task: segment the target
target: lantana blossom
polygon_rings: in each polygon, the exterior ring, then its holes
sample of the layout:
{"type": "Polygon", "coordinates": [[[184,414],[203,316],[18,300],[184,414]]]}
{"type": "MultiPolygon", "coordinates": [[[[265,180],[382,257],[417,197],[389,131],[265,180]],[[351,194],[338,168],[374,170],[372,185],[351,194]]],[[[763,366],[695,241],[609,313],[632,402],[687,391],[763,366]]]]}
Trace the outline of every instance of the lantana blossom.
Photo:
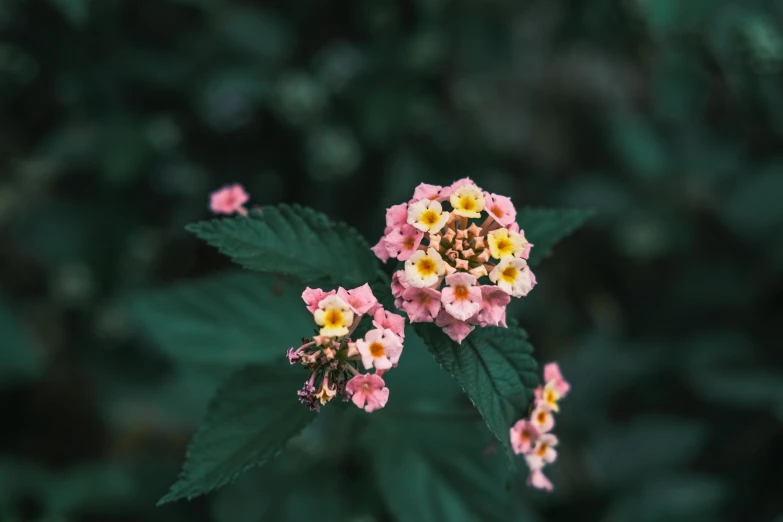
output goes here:
{"type": "Polygon", "coordinates": [[[442,289],[442,300],[445,310],[453,317],[461,321],[466,321],[475,315],[480,311],[482,303],[482,293],[480,288],[476,286],[477,278],[471,274],[461,273],[455,273],[446,277],[446,282],[447,286],[442,289]]]}
{"type": "Polygon", "coordinates": [[[388,401],[390,392],[380,375],[399,364],[405,335],[405,318],[383,308],[374,295],[369,284],[351,289],[339,288],[335,290],[326,291],[318,288],[306,288],[301,297],[313,317],[314,323],[321,327],[318,335],[303,338],[303,344],[298,348],[289,348],[286,354],[290,364],[299,364],[311,372],[310,377],[297,393],[300,402],[312,410],[318,411],[335,397],[342,396],[345,401],[352,400],[355,405],[369,413],[384,407],[388,401]],[[364,316],[369,317],[375,327],[366,333],[364,338],[356,339],[351,337],[364,316]],[[361,372],[375,368],[375,374],[361,372]]]}
{"type": "Polygon", "coordinates": [[[341,337],[347,335],[350,327],[354,319],[354,312],[348,303],[341,297],[337,295],[331,295],[319,301],[318,306],[314,313],[315,323],[322,327],[320,330],[320,335],[328,337],[341,337]]]}
{"type": "Polygon", "coordinates": [[[542,470],[546,466],[553,463],[557,458],[557,452],[555,448],[558,444],[558,439],[551,431],[555,423],[553,413],[560,411],[556,401],[561,397],[559,391],[564,390],[566,394],[570,386],[563,377],[557,363],[550,363],[545,366],[544,375],[547,382],[535,390],[535,401],[533,410],[528,418],[521,419],[512,426],[509,432],[511,445],[514,452],[523,456],[530,471],[528,482],[532,487],[549,491],[553,489],[552,483],[544,474],[542,470]]]}
{"type": "Polygon", "coordinates": [[[402,352],[402,342],[398,336],[388,329],[375,329],[370,331],[366,334],[364,339],[359,340],[356,344],[361,356],[362,363],[367,370],[374,366],[377,370],[387,370],[396,365],[402,352]]]}
{"type": "Polygon", "coordinates": [[[517,215],[513,205],[507,197],[484,191],[469,178],[464,178],[444,187],[422,183],[416,188],[410,201],[390,207],[387,211],[387,224],[382,238],[373,250],[381,260],[397,259],[405,264],[393,274],[392,287],[396,307],[406,312],[411,322],[436,322],[454,341],[461,342],[476,327],[497,326],[506,327],[505,309],[511,298],[526,296],[537,283],[525,260],[532,246],[515,220],[517,215]],[[405,291],[409,288],[428,289],[439,294],[440,304],[432,303],[433,292],[405,291]],[[466,280],[464,276],[476,281],[469,284],[450,283],[456,280],[466,280]]]}
{"type": "Polygon", "coordinates": [[[360,374],[353,377],[346,385],[346,393],[350,395],[353,403],[358,407],[370,413],[385,406],[388,401],[390,391],[385,385],[384,381],[380,376],[371,374],[360,374]]]}

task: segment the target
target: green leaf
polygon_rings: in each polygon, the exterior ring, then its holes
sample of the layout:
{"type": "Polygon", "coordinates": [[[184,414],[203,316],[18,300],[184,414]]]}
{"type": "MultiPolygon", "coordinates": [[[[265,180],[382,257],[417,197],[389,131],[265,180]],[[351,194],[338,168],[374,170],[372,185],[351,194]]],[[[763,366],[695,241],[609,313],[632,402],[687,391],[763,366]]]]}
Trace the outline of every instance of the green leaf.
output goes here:
{"type": "Polygon", "coordinates": [[[11,309],[10,304],[6,302],[2,293],[0,293],[0,347],[0,385],[6,385],[32,379],[38,376],[41,370],[41,358],[31,344],[28,338],[11,309]]]}
{"type": "Polygon", "coordinates": [[[251,216],[219,219],[191,224],[186,228],[245,268],[267,272],[275,272],[294,276],[307,282],[326,278],[338,285],[357,286],[376,279],[378,264],[365,239],[353,228],[343,223],[332,221],[322,214],[310,209],[295,205],[264,206],[263,212],[253,212],[251,216]]]}
{"type": "Polygon", "coordinates": [[[575,209],[540,209],[526,208],[519,211],[517,215],[517,220],[526,237],[533,245],[528,262],[531,266],[535,266],[543,259],[551,255],[553,247],[562,239],[568,236],[585,223],[588,218],[593,214],[593,210],[575,209]]]}
{"type": "Polygon", "coordinates": [[[153,292],[136,295],[132,301],[132,312],[154,341],[174,360],[197,363],[240,365],[283,360],[287,347],[301,345],[301,337],[312,333],[315,326],[301,299],[301,288],[286,284],[280,277],[246,272],[231,272],[153,292]]]}
{"type": "Polygon", "coordinates": [[[425,418],[394,418],[394,422],[378,421],[370,429],[365,438],[369,453],[374,457],[373,469],[388,508],[397,520],[424,522],[489,522],[510,520],[510,498],[506,490],[506,470],[502,457],[485,451],[490,440],[480,422],[466,418],[425,418]]]}
{"type": "Polygon", "coordinates": [[[489,428],[502,444],[508,456],[512,456],[509,438],[509,430],[513,423],[526,415],[535,387],[539,384],[538,366],[532,355],[533,347],[527,341],[527,332],[518,328],[507,329],[490,327],[475,330],[460,345],[449,338],[435,324],[418,324],[415,329],[423,339],[439,364],[456,379],[480,413],[489,428]]]}
{"type": "Polygon", "coordinates": [[[289,439],[300,432],[314,418],[314,414],[298,402],[296,392],[306,378],[306,374],[299,367],[254,365],[238,371],[220,388],[211,402],[206,416],[190,445],[182,474],[166,496],[160,500],[159,505],[185,498],[190,499],[218,488],[232,481],[241,473],[264,463],[278,453],[289,439]]]}

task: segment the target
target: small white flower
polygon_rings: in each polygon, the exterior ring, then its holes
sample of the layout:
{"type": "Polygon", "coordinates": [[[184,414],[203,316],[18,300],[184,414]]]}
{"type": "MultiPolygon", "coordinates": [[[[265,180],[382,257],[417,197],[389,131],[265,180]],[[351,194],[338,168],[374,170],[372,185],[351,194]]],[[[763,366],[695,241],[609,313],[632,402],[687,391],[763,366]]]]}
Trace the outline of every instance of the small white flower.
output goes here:
{"type": "Polygon", "coordinates": [[[407,282],[412,286],[419,288],[430,287],[438,283],[440,279],[445,273],[446,269],[446,265],[439,253],[433,248],[429,248],[426,252],[422,250],[417,250],[405,263],[405,277],[407,282]]]}
{"type": "Polygon", "coordinates": [[[441,202],[425,199],[409,205],[407,223],[424,232],[435,234],[441,230],[447,223],[449,219],[449,212],[442,210],[441,202]]]}
{"type": "Polygon", "coordinates": [[[320,331],[320,335],[328,337],[339,337],[347,335],[354,320],[354,313],[346,301],[337,295],[330,295],[318,303],[318,307],[314,312],[315,323],[322,327],[320,331]]]}
{"type": "Polygon", "coordinates": [[[369,369],[374,366],[377,370],[387,370],[398,363],[403,347],[402,342],[396,334],[388,329],[375,329],[368,332],[363,339],[357,341],[356,345],[360,354],[365,369],[369,369]]]}
{"type": "Polygon", "coordinates": [[[479,218],[485,207],[485,199],[481,190],[474,183],[465,183],[456,189],[450,196],[450,202],[453,208],[453,213],[462,217],[475,218],[479,218]]]}
{"type": "Polygon", "coordinates": [[[503,258],[497,266],[490,272],[489,276],[490,280],[507,293],[515,297],[524,296],[530,292],[535,284],[535,280],[525,260],[516,258],[510,255],[503,258]]]}

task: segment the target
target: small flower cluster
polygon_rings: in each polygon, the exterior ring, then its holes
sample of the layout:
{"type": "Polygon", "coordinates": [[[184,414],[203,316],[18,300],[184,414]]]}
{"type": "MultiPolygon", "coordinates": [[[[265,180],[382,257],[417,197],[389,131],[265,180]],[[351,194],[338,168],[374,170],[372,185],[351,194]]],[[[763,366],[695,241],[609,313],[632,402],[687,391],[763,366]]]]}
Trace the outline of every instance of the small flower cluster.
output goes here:
{"type": "Polygon", "coordinates": [[[511,443],[514,453],[523,455],[530,470],[529,484],[536,488],[551,491],[553,487],[552,482],[542,473],[545,465],[553,463],[557,457],[556,447],[558,443],[557,437],[551,431],[555,426],[554,413],[559,411],[558,401],[566,396],[570,389],[570,384],[563,378],[558,363],[550,363],[544,367],[544,378],[546,385],[536,388],[534,407],[529,419],[519,420],[510,430],[511,443]]]}
{"type": "Polygon", "coordinates": [[[290,348],[287,353],[290,364],[302,364],[311,372],[311,376],[298,393],[300,401],[312,410],[317,411],[338,394],[346,401],[351,399],[356,406],[370,412],[384,407],[388,401],[389,391],[381,375],[397,365],[403,349],[405,320],[402,316],[386,311],[373,294],[368,284],[351,290],[340,289],[326,292],[321,289],[307,288],[301,296],[320,329],[319,334],[311,338],[303,338],[303,343],[298,349],[290,348]],[[353,341],[351,337],[364,315],[372,318],[373,329],[367,332],[363,338],[353,341]],[[366,371],[375,367],[375,374],[359,373],[359,363],[366,371]]]}
{"type": "Polygon", "coordinates": [[[467,177],[447,187],[420,184],[409,202],[393,206],[387,210],[385,234],[372,251],[385,263],[390,257],[405,262],[404,270],[397,271],[393,277],[392,288],[397,307],[407,313],[411,322],[434,322],[459,344],[477,326],[506,326],[506,309],[511,297],[526,296],[537,282],[526,261],[532,247],[515,221],[516,211],[509,198],[483,191],[467,177]],[[446,201],[452,210],[443,209],[446,201]]]}

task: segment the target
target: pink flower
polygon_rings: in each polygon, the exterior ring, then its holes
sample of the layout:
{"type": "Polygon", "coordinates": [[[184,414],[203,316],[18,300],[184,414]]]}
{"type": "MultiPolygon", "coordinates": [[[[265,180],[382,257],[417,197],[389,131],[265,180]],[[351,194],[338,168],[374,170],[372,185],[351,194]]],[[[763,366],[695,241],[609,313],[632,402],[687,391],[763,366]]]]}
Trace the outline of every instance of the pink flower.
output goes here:
{"type": "Polygon", "coordinates": [[[554,448],[558,445],[558,440],[555,435],[547,433],[548,434],[541,434],[539,438],[535,441],[535,445],[530,453],[526,455],[526,461],[531,470],[541,469],[547,464],[554,462],[557,457],[557,452],[554,448]]]}
{"type": "Polygon", "coordinates": [[[405,289],[409,288],[410,285],[408,284],[406,279],[404,270],[397,270],[392,276],[391,287],[392,295],[396,298],[401,297],[405,289]]]}
{"type": "Polygon", "coordinates": [[[484,193],[485,201],[485,209],[491,217],[501,225],[503,226],[507,226],[515,222],[517,212],[509,198],[501,195],[484,193]]]}
{"type": "Polygon", "coordinates": [[[530,452],[536,439],[540,436],[540,434],[535,426],[525,419],[523,419],[518,421],[510,430],[510,437],[513,450],[515,454],[527,453],[530,452]]]}
{"type": "Polygon", "coordinates": [[[383,234],[387,234],[394,228],[399,227],[407,223],[408,215],[408,206],[406,202],[401,204],[395,205],[387,209],[386,214],[386,228],[383,234]]]}
{"type": "Polygon", "coordinates": [[[319,288],[318,289],[314,289],[307,287],[303,293],[302,298],[306,305],[308,310],[313,314],[317,308],[320,302],[327,297],[337,293],[333,290],[326,292],[319,288]]]}
{"type": "Polygon", "coordinates": [[[493,285],[480,285],[482,296],[481,309],[477,315],[470,321],[483,327],[490,326],[499,326],[506,327],[506,307],[510,302],[511,296],[501,289],[493,285]]]}
{"type": "Polygon", "coordinates": [[[560,397],[565,397],[568,393],[570,389],[570,385],[563,377],[558,364],[559,363],[553,362],[544,366],[544,381],[547,383],[555,381],[554,387],[560,397]]]}
{"type": "Polygon", "coordinates": [[[376,245],[371,248],[373,252],[383,263],[387,262],[390,256],[386,244],[386,236],[383,236],[380,240],[376,245]]]}
{"type": "Polygon", "coordinates": [[[441,310],[441,293],[431,288],[424,288],[408,287],[402,294],[403,301],[402,306],[403,310],[407,313],[411,323],[420,322],[433,322],[436,318],[441,310]]]}
{"type": "Polygon", "coordinates": [[[385,239],[385,244],[389,257],[395,258],[401,261],[407,261],[417,249],[421,243],[424,236],[423,232],[410,225],[406,224],[400,227],[396,227],[389,232],[385,239]]]}
{"type": "Polygon", "coordinates": [[[374,312],[379,305],[378,301],[373,294],[369,284],[365,283],[364,285],[347,291],[341,287],[337,290],[337,295],[343,299],[351,308],[356,314],[361,315],[374,312]]]}
{"type": "Polygon", "coordinates": [[[466,321],[478,313],[481,308],[482,298],[482,292],[480,288],[475,286],[477,279],[476,277],[467,273],[455,273],[446,277],[446,282],[449,286],[442,289],[442,300],[445,310],[455,318],[461,321],[466,321]]]}
{"type": "Polygon", "coordinates": [[[419,184],[414,191],[413,197],[410,202],[413,203],[419,201],[423,199],[436,200],[440,197],[441,186],[432,185],[424,183],[419,184]]]}
{"type": "Polygon", "coordinates": [[[437,326],[442,327],[444,332],[454,341],[460,344],[475,327],[464,321],[460,321],[444,310],[442,309],[435,322],[437,326]]]}
{"type": "Polygon", "coordinates": [[[377,370],[387,370],[397,365],[403,349],[402,342],[398,336],[392,331],[388,329],[376,329],[370,331],[366,334],[364,339],[360,339],[356,343],[358,349],[365,369],[369,369],[374,366],[377,370]]]}
{"type": "Polygon", "coordinates": [[[249,199],[248,195],[240,184],[234,184],[225,186],[211,194],[210,201],[210,209],[217,214],[231,214],[236,212],[246,216],[247,212],[243,206],[249,199]]]}
{"type": "Polygon", "coordinates": [[[550,431],[554,426],[554,417],[550,409],[544,405],[537,404],[536,407],[532,413],[529,421],[537,428],[540,433],[545,433],[550,431]]]}
{"type": "Polygon", "coordinates": [[[405,319],[401,316],[380,308],[375,311],[373,319],[373,325],[381,329],[387,329],[393,332],[403,340],[405,336],[405,319]]]}
{"type": "Polygon", "coordinates": [[[363,409],[368,413],[384,407],[388,400],[389,394],[389,390],[385,385],[384,381],[379,375],[365,374],[361,374],[355,376],[346,383],[345,389],[356,406],[363,409]]]}
{"type": "Polygon", "coordinates": [[[528,484],[538,489],[549,491],[553,491],[553,485],[551,481],[544,475],[542,469],[531,469],[531,473],[528,480],[528,484]]]}

